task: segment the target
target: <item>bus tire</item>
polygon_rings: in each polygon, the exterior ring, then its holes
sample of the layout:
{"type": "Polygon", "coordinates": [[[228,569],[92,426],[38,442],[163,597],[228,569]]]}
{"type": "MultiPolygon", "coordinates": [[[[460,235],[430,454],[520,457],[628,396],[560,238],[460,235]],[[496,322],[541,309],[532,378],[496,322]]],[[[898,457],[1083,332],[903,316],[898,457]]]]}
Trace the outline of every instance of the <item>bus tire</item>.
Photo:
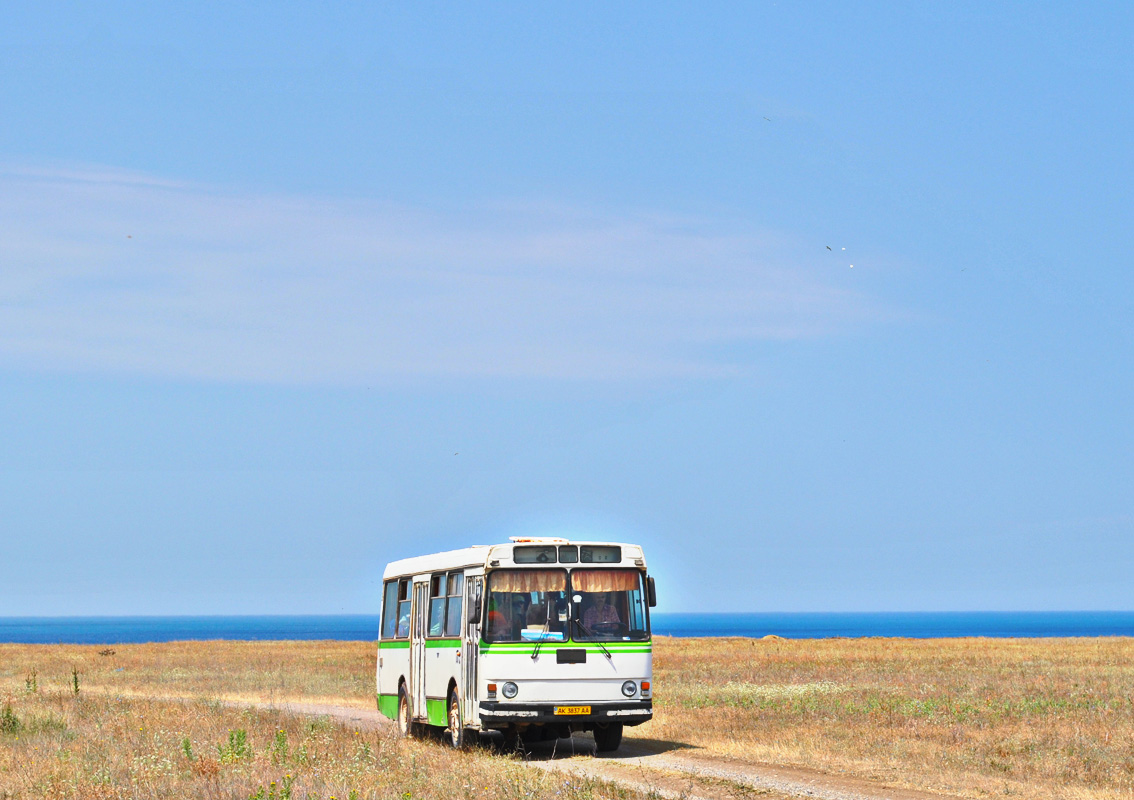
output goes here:
{"type": "Polygon", "coordinates": [[[463,749],[469,744],[469,732],[463,724],[463,719],[460,708],[460,699],[457,689],[455,688],[449,693],[447,715],[449,726],[446,730],[449,744],[455,749],[463,749]]]}
{"type": "Polygon", "coordinates": [[[401,738],[407,738],[416,736],[417,732],[415,723],[412,720],[409,698],[404,683],[399,688],[397,719],[397,723],[398,733],[401,738]]]}
{"type": "Polygon", "coordinates": [[[617,750],[621,743],[623,732],[623,723],[611,723],[601,724],[596,724],[593,732],[597,752],[611,752],[617,750]]]}

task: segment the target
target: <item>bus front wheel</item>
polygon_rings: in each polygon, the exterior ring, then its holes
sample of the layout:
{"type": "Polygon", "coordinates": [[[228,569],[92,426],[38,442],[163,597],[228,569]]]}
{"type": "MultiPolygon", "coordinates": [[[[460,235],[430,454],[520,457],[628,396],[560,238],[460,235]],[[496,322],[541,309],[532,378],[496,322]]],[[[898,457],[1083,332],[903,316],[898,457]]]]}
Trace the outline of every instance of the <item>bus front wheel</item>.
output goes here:
{"type": "Polygon", "coordinates": [[[623,723],[608,723],[604,725],[596,725],[593,732],[596,744],[596,752],[611,752],[617,750],[621,743],[623,732],[623,723]]]}
{"type": "Polygon", "coordinates": [[[457,690],[453,689],[449,696],[448,705],[448,741],[454,749],[463,749],[468,745],[469,731],[464,727],[460,707],[460,698],[457,690]]]}

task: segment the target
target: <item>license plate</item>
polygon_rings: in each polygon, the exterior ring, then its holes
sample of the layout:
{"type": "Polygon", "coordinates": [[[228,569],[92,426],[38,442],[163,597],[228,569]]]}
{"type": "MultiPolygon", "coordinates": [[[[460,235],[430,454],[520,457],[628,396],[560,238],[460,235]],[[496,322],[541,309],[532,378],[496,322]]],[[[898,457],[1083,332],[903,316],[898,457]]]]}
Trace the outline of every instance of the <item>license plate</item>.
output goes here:
{"type": "Polygon", "coordinates": [[[586,715],[591,713],[591,706],[556,706],[554,712],[555,715],[586,715]]]}

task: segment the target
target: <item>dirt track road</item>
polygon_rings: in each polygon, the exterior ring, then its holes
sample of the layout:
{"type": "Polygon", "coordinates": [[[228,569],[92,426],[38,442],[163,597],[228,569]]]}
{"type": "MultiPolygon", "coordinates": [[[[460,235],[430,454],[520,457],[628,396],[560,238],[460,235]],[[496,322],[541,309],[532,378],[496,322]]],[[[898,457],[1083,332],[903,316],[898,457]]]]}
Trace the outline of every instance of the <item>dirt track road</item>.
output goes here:
{"type": "MultiPolygon", "coordinates": [[[[534,744],[525,761],[533,768],[589,776],[664,797],[692,800],[750,797],[754,794],[771,798],[814,798],[818,800],[958,800],[956,796],[904,789],[859,779],[827,774],[801,768],[743,762],[703,753],[695,748],[668,742],[626,738],[617,753],[596,755],[590,735],[579,734],[570,739],[534,744]]],[[[280,710],[288,713],[325,716],[368,730],[388,730],[393,723],[375,710],[307,703],[233,702],[238,706],[280,710]]]]}

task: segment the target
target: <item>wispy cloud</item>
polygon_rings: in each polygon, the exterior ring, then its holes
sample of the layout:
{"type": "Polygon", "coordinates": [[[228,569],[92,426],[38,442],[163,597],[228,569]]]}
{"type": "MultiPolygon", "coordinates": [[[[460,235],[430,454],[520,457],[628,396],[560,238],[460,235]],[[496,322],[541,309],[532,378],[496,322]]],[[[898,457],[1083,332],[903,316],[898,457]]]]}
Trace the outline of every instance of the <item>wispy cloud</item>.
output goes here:
{"type": "Polygon", "coordinates": [[[442,212],[357,200],[240,192],[107,169],[34,170],[0,169],[0,360],[30,367],[127,372],[223,380],[363,382],[452,375],[602,379],[723,375],[744,366],[719,355],[739,343],[835,334],[888,316],[875,302],[792,259],[791,246],[772,235],[698,219],[646,213],[607,215],[541,204],[505,205],[442,212]]]}

